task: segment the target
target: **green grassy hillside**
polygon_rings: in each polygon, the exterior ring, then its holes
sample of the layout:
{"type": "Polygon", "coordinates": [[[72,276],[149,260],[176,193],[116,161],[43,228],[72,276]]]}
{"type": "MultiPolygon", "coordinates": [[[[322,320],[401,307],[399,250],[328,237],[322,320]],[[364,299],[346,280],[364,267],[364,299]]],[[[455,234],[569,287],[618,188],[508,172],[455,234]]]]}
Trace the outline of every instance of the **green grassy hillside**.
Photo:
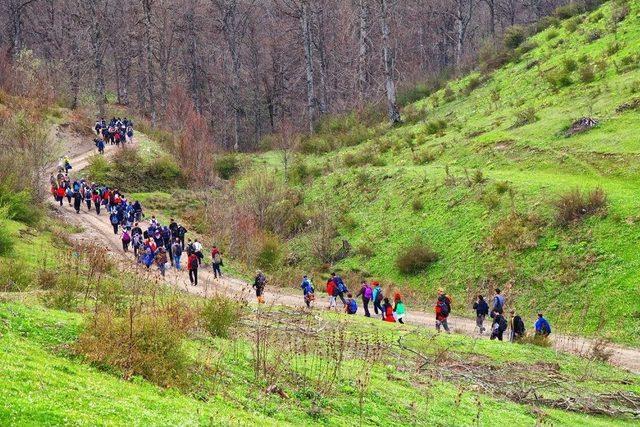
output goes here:
{"type": "MultiPolygon", "coordinates": [[[[404,108],[405,124],[391,129],[382,124],[367,128],[352,115],[325,121],[317,135],[303,139],[290,167],[293,182],[303,191],[303,210],[313,212],[327,206],[337,215],[341,234],[356,250],[337,266],[365,274],[415,290],[416,295],[431,298],[438,287],[445,287],[456,299],[455,313],[467,312],[467,304],[478,291],[488,295],[497,285],[505,289],[510,303],[529,316],[542,309],[565,332],[606,335],[617,341],[640,346],[640,290],[636,274],[640,265],[639,239],[640,117],[640,0],[607,3],[597,11],[556,24],[525,41],[517,51],[519,56],[494,72],[473,73],[404,108]],[[606,209],[568,225],[557,224],[555,201],[572,188],[587,192],[601,186],[607,198],[606,209]],[[396,266],[396,256],[418,240],[438,253],[438,261],[419,274],[402,274],[396,266]],[[597,118],[598,126],[569,137],[565,134],[575,120],[585,117],[597,118]]],[[[283,169],[280,152],[274,151],[253,157],[249,174],[283,169]]],[[[307,235],[289,241],[287,251],[296,253],[309,266],[319,265],[312,258],[307,235]]]]}

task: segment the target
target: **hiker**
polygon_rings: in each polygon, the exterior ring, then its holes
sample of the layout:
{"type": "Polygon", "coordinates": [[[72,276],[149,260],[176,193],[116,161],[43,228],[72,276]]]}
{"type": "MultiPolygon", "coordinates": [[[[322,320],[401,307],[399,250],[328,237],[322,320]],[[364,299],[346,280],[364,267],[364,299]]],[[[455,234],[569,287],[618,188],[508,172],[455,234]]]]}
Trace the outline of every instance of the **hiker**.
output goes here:
{"type": "Polygon", "coordinates": [[[446,294],[443,293],[438,296],[437,302],[435,306],[436,320],[436,329],[439,333],[442,327],[447,333],[451,333],[450,332],[447,321],[450,312],[449,308],[450,306],[447,302],[446,294]]]}
{"type": "MultiPolygon", "coordinates": [[[[164,247],[160,247],[157,252],[155,256],[155,262],[160,272],[163,277],[165,276],[166,265],[168,261],[167,258],[167,253],[165,248],[164,247]]],[[[197,274],[196,277],[197,279],[197,274]]]]}
{"type": "Polygon", "coordinates": [[[335,288],[336,296],[340,298],[344,305],[346,306],[346,302],[344,298],[344,293],[348,293],[348,289],[342,278],[334,272],[332,272],[331,275],[333,281],[335,285],[335,288]]]}
{"type": "Polygon", "coordinates": [[[101,203],[101,197],[100,193],[98,189],[97,189],[93,191],[92,198],[96,212],[97,215],[100,215],[101,203]]]}
{"type": "Polygon", "coordinates": [[[259,304],[264,304],[265,302],[263,294],[267,282],[267,278],[261,270],[257,270],[255,279],[253,285],[252,285],[255,289],[257,299],[259,304]]]}
{"type": "Polygon", "coordinates": [[[491,316],[493,319],[492,328],[492,332],[490,338],[492,340],[497,339],[503,342],[503,334],[507,328],[507,322],[502,313],[496,311],[492,311],[491,316]]]}
{"type": "Polygon", "coordinates": [[[305,274],[302,280],[301,287],[303,291],[304,301],[307,307],[307,308],[311,308],[313,301],[315,300],[313,284],[311,280],[305,274]]]}
{"type": "Polygon", "coordinates": [[[495,291],[496,295],[494,296],[493,303],[492,312],[496,312],[501,314],[504,312],[505,298],[502,294],[501,296],[501,291],[498,287],[495,291]]]}
{"type": "Polygon", "coordinates": [[[513,308],[510,312],[510,342],[514,342],[525,336],[525,325],[521,317],[515,313],[513,308]]]}
{"type": "Polygon", "coordinates": [[[337,296],[336,287],[334,282],[332,278],[330,277],[327,282],[326,285],[326,291],[329,297],[329,305],[326,309],[331,309],[333,306],[337,311],[337,307],[336,300],[337,296]]]}
{"type": "Polygon", "coordinates": [[[117,214],[115,211],[110,214],[110,223],[112,224],[114,232],[114,234],[118,235],[118,229],[120,222],[117,214]]]}
{"type": "Polygon", "coordinates": [[[78,215],[80,212],[80,211],[82,203],[82,196],[80,192],[78,191],[74,191],[73,196],[74,203],[73,205],[76,212],[78,215]]]}
{"type": "Polygon", "coordinates": [[[64,159],[64,169],[66,174],[68,174],[69,170],[72,169],[69,158],[65,156],[64,159]]]}
{"type": "Polygon", "coordinates": [[[370,317],[369,304],[370,300],[371,300],[373,295],[373,291],[370,285],[363,279],[362,285],[359,291],[356,295],[356,298],[361,295],[364,311],[366,317],[370,317]]]}
{"type": "Polygon", "coordinates": [[[197,257],[195,253],[191,253],[188,258],[187,263],[190,283],[194,286],[198,286],[198,270],[199,262],[197,257]]]}
{"type": "Polygon", "coordinates": [[[72,188],[69,186],[68,186],[65,193],[68,203],[69,206],[73,206],[71,202],[74,194],[72,188]]]}
{"type": "Polygon", "coordinates": [[[536,335],[540,335],[546,337],[550,335],[551,333],[551,328],[549,322],[544,318],[542,313],[540,311],[538,314],[538,318],[534,325],[536,335]]]}
{"type": "Polygon", "coordinates": [[[351,293],[347,293],[347,299],[345,303],[344,309],[347,314],[354,315],[357,313],[358,306],[356,301],[353,297],[351,293]]]}
{"type": "Polygon", "coordinates": [[[404,324],[403,320],[405,316],[406,311],[402,298],[401,294],[397,291],[394,296],[394,305],[393,314],[396,321],[402,324],[404,324]]]}
{"type": "Polygon", "coordinates": [[[479,334],[482,335],[486,329],[484,326],[484,322],[486,317],[489,313],[489,309],[488,305],[481,294],[477,296],[477,301],[473,304],[473,308],[476,312],[476,325],[479,330],[479,334]]]}
{"type": "Polygon", "coordinates": [[[382,319],[383,321],[395,323],[396,322],[393,311],[393,306],[390,302],[389,298],[384,298],[384,304],[382,305],[383,311],[383,317],[382,319]]]}
{"type": "Polygon", "coordinates": [[[132,208],[134,212],[134,216],[136,221],[140,222],[143,215],[142,208],[142,207],[139,201],[135,200],[132,206],[132,208]]]}
{"type": "Polygon", "coordinates": [[[177,230],[177,236],[180,240],[181,243],[184,249],[185,246],[185,236],[187,232],[187,230],[184,226],[180,225],[178,225],[177,230]]]}
{"type": "Polygon", "coordinates": [[[193,250],[193,252],[197,255],[199,264],[200,266],[204,257],[204,256],[202,252],[202,244],[197,240],[199,239],[194,239],[193,246],[192,244],[193,250]]]}
{"type": "Polygon", "coordinates": [[[145,265],[147,269],[149,269],[155,257],[154,251],[153,247],[149,244],[151,242],[147,242],[144,247],[144,253],[141,257],[141,262],[145,265]]]}
{"type": "Polygon", "coordinates": [[[128,252],[130,241],[131,243],[131,236],[128,230],[125,228],[122,233],[121,238],[123,250],[126,252],[128,252]]]}
{"type": "Polygon", "coordinates": [[[445,297],[444,298],[444,302],[446,303],[448,311],[449,314],[451,311],[452,298],[448,295],[447,295],[443,289],[444,288],[439,288],[437,292],[438,298],[441,296],[445,297]]]}
{"type": "Polygon", "coordinates": [[[55,195],[56,195],[56,200],[59,202],[60,206],[63,206],[63,201],[66,194],[66,191],[64,187],[60,185],[60,186],[57,187],[55,195]]]}
{"type": "Polygon", "coordinates": [[[105,147],[105,143],[101,138],[98,138],[94,139],[95,144],[98,149],[98,153],[100,154],[104,154],[105,147]]]}
{"type": "Polygon", "coordinates": [[[171,254],[173,259],[173,263],[177,271],[181,269],[181,263],[180,265],[183,248],[181,244],[179,239],[176,238],[171,248],[171,254]]]}
{"type": "Polygon", "coordinates": [[[213,247],[211,252],[212,262],[212,266],[215,280],[219,277],[222,278],[221,266],[223,266],[222,255],[222,254],[215,244],[213,247]]]}
{"type": "Polygon", "coordinates": [[[383,293],[382,288],[379,282],[373,280],[372,284],[373,288],[372,291],[372,295],[374,310],[375,315],[384,313],[382,309],[381,303],[384,297],[383,293]]]}

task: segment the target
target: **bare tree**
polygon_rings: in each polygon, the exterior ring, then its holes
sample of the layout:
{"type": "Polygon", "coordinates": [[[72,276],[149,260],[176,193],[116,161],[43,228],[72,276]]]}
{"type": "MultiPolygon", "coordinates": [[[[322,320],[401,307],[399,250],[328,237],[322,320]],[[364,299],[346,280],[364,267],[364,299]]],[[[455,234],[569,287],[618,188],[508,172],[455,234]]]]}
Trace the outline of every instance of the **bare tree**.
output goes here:
{"type": "Polygon", "coordinates": [[[370,9],[369,0],[357,0],[358,24],[358,100],[360,105],[364,104],[368,93],[370,73],[369,66],[370,44],[369,32],[370,22],[370,9]]]}
{"type": "Polygon", "coordinates": [[[382,45],[384,69],[385,85],[387,100],[388,119],[393,124],[401,122],[400,114],[396,102],[396,88],[394,78],[394,63],[393,56],[391,52],[390,41],[389,16],[389,0],[379,0],[381,9],[380,14],[380,20],[382,35],[382,45]]]}

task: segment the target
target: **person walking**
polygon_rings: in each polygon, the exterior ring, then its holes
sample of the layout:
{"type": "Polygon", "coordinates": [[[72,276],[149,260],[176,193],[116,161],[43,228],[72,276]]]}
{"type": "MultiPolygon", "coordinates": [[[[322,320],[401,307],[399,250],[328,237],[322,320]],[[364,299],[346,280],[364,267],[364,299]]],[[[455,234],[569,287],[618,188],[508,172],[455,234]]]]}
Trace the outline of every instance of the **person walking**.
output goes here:
{"type": "Polygon", "coordinates": [[[504,306],[506,301],[505,297],[501,294],[501,289],[497,288],[495,291],[496,294],[493,299],[493,306],[491,310],[493,312],[500,313],[501,315],[504,311],[504,306]]]}
{"type": "Polygon", "coordinates": [[[199,239],[194,239],[194,241],[192,245],[194,253],[195,253],[198,258],[199,265],[201,265],[203,260],[204,256],[202,252],[202,244],[197,240],[199,239]]]}
{"type": "Polygon", "coordinates": [[[303,291],[303,295],[305,304],[306,304],[307,308],[311,308],[314,300],[315,300],[313,283],[310,278],[306,275],[304,275],[302,280],[301,287],[303,291]]]}
{"type": "Polygon", "coordinates": [[[373,295],[373,291],[370,285],[363,279],[360,289],[356,295],[356,298],[361,295],[364,311],[366,317],[370,317],[369,304],[371,300],[373,295]]]}
{"type": "Polygon", "coordinates": [[[447,302],[446,296],[443,292],[438,298],[437,302],[435,306],[436,321],[435,325],[438,332],[441,332],[441,327],[447,332],[445,333],[450,333],[449,327],[447,321],[450,312],[449,308],[450,306],[447,302]]]}
{"type": "Polygon", "coordinates": [[[514,342],[525,336],[526,331],[524,322],[520,316],[516,314],[513,308],[510,312],[510,319],[509,323],[510,329],[510,342],[514,342]]]}
{"type": "Polygon", "coordinates": [[[536,335],[538,335],[546,337],[550,335],[551,333],[551,328],[549,322],[543,317],[543,313],[539,312],[538,314],[538,318],[534,325],[536,335]]]}
{"type": "Polygon", "coordinates": [[[372,295],[374,310],[375,315],[383,314],[382,303],[384,297],[382,288],[379,282],[373,280],[372,284],[373,288],[372,291],[372,295]]]}
{"type": "Polygon", "coordinates": [[[348,293],[348,289],[342,278],[334,272],[332,272],[331,275],[333,281],[334,281],[337,298],[338,296],[342,302],[344,306],[346,306],[346,302],[344,296],[344,295],[348,293]]]}
{"type": "Polygon", "coordinates": [[[491,316],[493,318],[492,327],[492,332],[490,338],[492,340],[497,339],[503,342],[503,334],[507,328],[507,322],[502,313],[496,311],[492,311],[491,316]]]}
{"type": "Polygon", "coordinates": [[[171,255],[173,259],[173,264],[176,269],[177,270],[181,270],[181,258],[183,251],[183,247],[178,238],[176,238],[172,246],[171,247],[171,255]]]}
{"type": "Polygon", "coordinates": [[[398,292],[396,292],[394,296],[394,316],[397,322],[404,324],[403,320],[405,316],[406,312],[405,306],[402,300],[402,295],[398,292]]]}
{"type": "Polygon", "coordinates": [[[479,334],[482,335],[486,329],[484,326],[484,322],[486,317],[489,313],[489,309],[488,305],[481,294],[477,296],[477,301],[473,304],[473,308],[476,312],[476,325],[479,331],[479,334]]]}
{"type": "Polygon", "coordinates": [[[120,221],[116,212],[114,210],[110,215],[110,222],[113,228],[114,234],[117,235],[118,233],[118,229],[120,222],[120,221]]]}
{"type": "Polygon", "coordinates": [[[330,277],[327,282],[326,285],[326,291],[329,297],[329,306],[326,308],[330,310],[333,307],[336,311],[337,309],[337,305],[336,300],[337,296],[336,287],[334,282],[332,278],[330,277]]]}
{"type": "Polygon", "coordinates": [[[222,254],[220,250],[214,245],[211,252],[212,262],[212,266],[215,279],[222,278],[221,266],[223,266],[222,254]]]}
{"type": "Polygon", "coordinates": [[[74,191],[73,196],[74,204],[73,202],[74,209],[78,215],[80,211],[82,203],[82,196],[79,190],[78,191],[74,191]]]}
{"type": "MultiPolygon", "coordinates": [[[[131,236],[129,231],[125,228],[122,233],[121,238],[122,245],[124,252],[128,252],[130,241],[131,243],[131,236]]],[[[134,250],[134,254],[135,256],[135,252],[134,250]]]]}
{"type": "Polygon", "coordinates": [[[263,295],[265,286],[267,282],[267,278],[261,270],[256,270],[256,276],[254,280],[253,286],[255,290],[258,303],[262,304],[266,303],[263,295]]]}
{"type": "MultiPolygon", "coordinates": [[[[165,276],[166,265],[168,261],[167,254],[165,247],[159,247],[156,254],[155,258],[155,262],[163,278],[165,276]]],[[[197,282],[197,272],[196,274],[196,284],[197,282]]]]}
{"type": "Polygon", "coordinates": [[[195,253],[191,253],[188,258],[187,263],[188,270],[190,283],[194,286],[198,286],[198,269],[199,263],[197,255],[195,253]]]}

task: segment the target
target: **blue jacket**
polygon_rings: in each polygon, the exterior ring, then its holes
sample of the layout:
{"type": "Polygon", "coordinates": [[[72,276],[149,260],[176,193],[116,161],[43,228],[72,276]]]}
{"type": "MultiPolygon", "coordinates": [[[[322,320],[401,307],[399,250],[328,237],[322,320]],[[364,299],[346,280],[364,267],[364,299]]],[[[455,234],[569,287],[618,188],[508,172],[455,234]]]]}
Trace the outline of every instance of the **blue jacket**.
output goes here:
{"type": "Polygon", "coordinates": [[[303,290],[304,295],[306,295],[314,292],[313,286],[310,280],[308,278],[303,280],[301,284],[301,287],[303,290]]]}
{"type": "Polygon", "coordinates": [[[536,333],[550,334],[551,333],[551,329],[550,325],[547,320],[542,317],[535,322],[534,326],[536,333]]]}

